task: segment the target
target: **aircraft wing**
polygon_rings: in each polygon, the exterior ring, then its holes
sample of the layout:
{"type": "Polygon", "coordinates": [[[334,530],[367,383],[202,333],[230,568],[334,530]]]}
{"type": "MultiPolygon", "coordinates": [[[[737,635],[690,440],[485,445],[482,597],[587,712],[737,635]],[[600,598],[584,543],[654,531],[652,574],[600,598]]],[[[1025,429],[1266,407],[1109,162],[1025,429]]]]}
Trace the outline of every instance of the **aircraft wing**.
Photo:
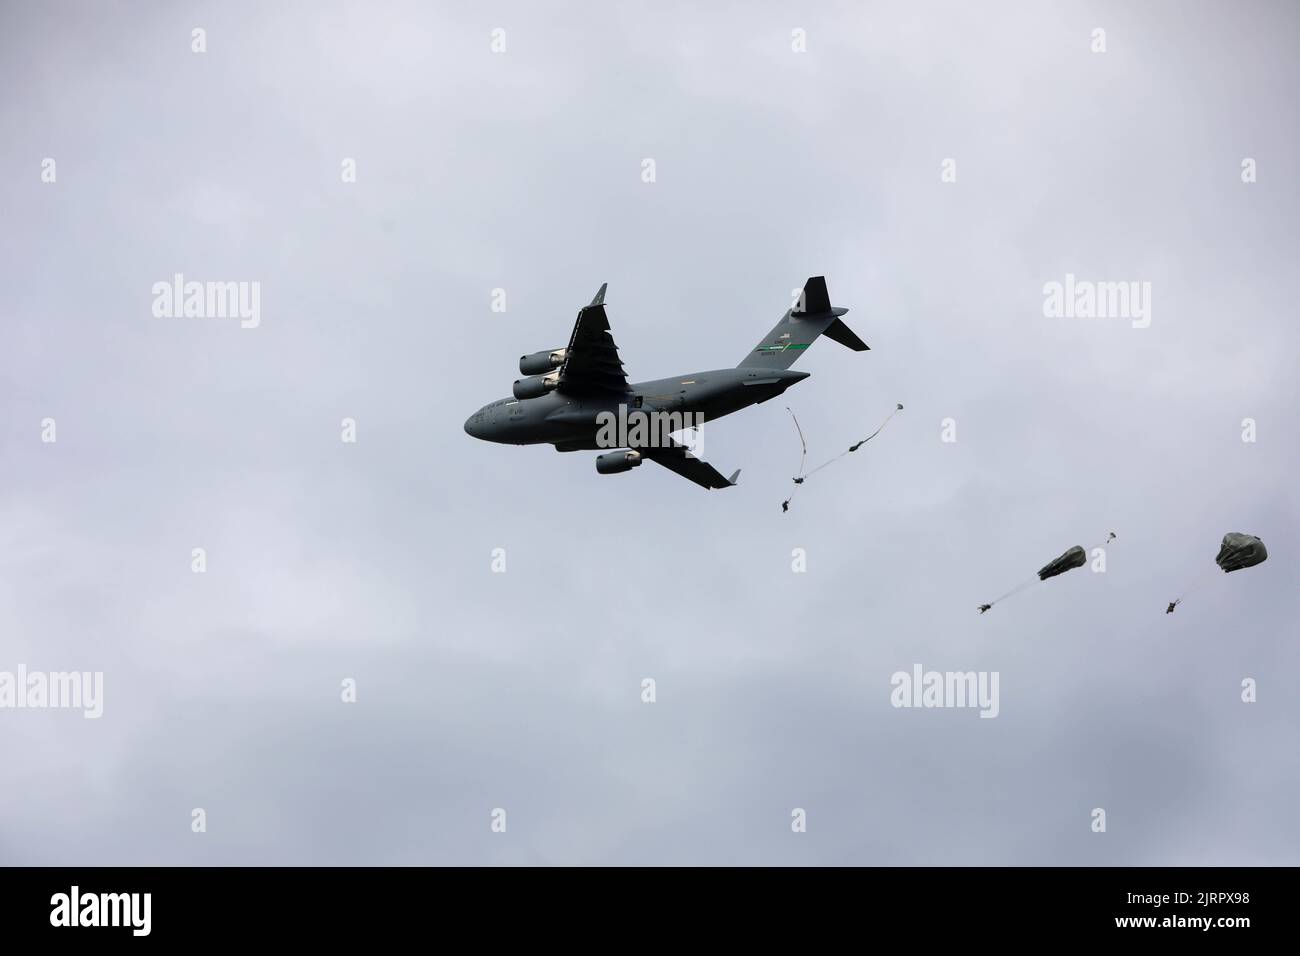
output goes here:
{"type": "Polygon", "coordinates": [[[604,299],[607,284],[603,284],[591,304],[580,310],[575,323],[564,362],[560,369],[558,387],[561,391],[575,395],[624,394],[628,389],[627,379],[613,339],[605,310],[604,299]]]}
{"type": "Polygon", "coordinates": [[[684,445],[674,442],[668,447],[637,448],[643,457],[653,461],[686,478],[708,489],[719,489],[735,485],[740,472],[739,468],[729,479],[722,476],[714,467],[690,454],[684,445]]]}

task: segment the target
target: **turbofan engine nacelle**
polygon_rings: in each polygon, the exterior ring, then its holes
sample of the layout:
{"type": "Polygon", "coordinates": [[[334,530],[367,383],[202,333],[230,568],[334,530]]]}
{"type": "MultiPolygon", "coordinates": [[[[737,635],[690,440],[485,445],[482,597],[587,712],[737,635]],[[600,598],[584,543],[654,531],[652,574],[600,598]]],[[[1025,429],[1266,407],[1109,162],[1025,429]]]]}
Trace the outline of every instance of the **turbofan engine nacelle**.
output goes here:
{"type": "Polygon", "coordinates": [[[626,450],[602,454],[596,458],[596,469],[599,474],[605,475],[626,472],[640,465],[642,461],[642,456],[638,451],[626,450]]]}
{"type": "Polygon", "coordinates": [[[568,352],[565,348],[546,351],[541,351],[520,357],[519,366],[520,373],[524,375],[535,375],[544,374],[562,365],[568,352]]]}
{"type": "Polygon", "coordinates": [[[523,400],[540,397],[553,390],[558,386],[559,376],[558,371],[545,375],[536,375],[514,381],[512,389],[515,399],[523,400]]]}

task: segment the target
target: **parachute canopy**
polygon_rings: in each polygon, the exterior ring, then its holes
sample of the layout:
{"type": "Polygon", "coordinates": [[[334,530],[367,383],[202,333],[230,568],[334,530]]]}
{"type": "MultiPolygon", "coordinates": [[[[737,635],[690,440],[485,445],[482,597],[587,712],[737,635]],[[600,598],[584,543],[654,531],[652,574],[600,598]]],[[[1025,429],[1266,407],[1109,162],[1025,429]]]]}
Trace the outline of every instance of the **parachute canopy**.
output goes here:
{"type": "Polygon", "coordinates": [[[1222,539],[1221,547],[1215,560],[1219,567],[1226,573],[1258,565],[1267,559],[1267,551],[1261,539],[1255,536],[1236,532],[1228,532],[1222,539]]]}
{"type": "Polygon", "coordinates": [[[1037,573],[1040,580],[1045,580],[1063,573],[1068,570],[1082,566],[1087,562],[1087,556],[1085,550],[1080,546],[1076,545],[1040,569],[1037,573]]]}

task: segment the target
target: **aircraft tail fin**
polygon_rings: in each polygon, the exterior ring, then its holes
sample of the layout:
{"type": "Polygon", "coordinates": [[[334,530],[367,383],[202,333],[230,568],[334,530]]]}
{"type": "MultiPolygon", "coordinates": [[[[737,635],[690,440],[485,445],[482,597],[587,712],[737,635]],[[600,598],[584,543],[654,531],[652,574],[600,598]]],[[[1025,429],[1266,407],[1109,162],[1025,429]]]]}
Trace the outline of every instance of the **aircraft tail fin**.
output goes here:
{"type": "Polygon", "coordinates": [[[807,280],[800,296],[799,302],[795,305],[795,310],[807,316],[819,315],[831,311],[831,304],[824,276],[815,276],[807,280]]]}
{"type": "Polygon", "coordinates": [[[839,318],[849,310],[831,306],[824,276],[815,276],[808,279],[797,301],[765,338],[742,360],[738,367],[789,368],[806,349],[822,334],[852,350],[863,351],[870,348],[839,318]]]}

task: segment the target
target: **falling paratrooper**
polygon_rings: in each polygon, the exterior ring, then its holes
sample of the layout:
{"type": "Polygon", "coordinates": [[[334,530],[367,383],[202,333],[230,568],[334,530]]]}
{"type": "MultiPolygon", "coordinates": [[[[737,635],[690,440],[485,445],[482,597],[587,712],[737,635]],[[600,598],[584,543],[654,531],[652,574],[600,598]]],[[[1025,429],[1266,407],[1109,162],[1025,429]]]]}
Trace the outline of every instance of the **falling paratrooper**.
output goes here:
{"type": "MultiPolygon", "coordinates": [[[[1225,574],[1255,566],[1267,560],[1268,554],[1263,541],[1257,536],[1236,532],[1228,532],[1223,538],[1214,562],[1225,574]]],[[[1171,614],[1192,588],[1190,586],[1186,592],[1167,605],[1166,614],[1171,614]]]]}

